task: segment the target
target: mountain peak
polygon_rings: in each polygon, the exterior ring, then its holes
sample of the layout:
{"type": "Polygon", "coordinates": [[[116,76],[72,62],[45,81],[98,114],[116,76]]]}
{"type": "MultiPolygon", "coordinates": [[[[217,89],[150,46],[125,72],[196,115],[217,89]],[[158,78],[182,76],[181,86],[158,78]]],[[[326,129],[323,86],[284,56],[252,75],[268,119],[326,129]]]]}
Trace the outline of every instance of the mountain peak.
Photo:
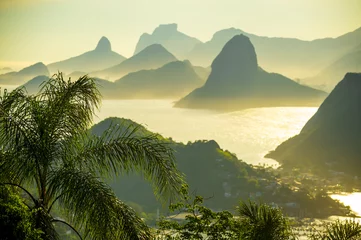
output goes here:
{"type": "Polygon", "coordinates": [[[107,40],[109,39],[103,36],[99,41],[95,49],[97,51],[108,52],[112,50],[111,48],[111,44],[109,40],[107,40]]]}
{"type": "Polygon", "coordinates": [[[177,29],[178,27],[176,23],[173,23],[169,24],[160,24],[153,32],[153,34],[160,34],[173,32],[177,32],[177,29]]]}
{"type": "Polygon", "coordinates": [[[219,87],[219,83],[223,85],[226,81],[233,89],[236,83],[242,81],[248,82],[252,81],[257,73],[258,69],[257,57],[255,51],[254,47],[249,38],[241,34],[242,35],[237,35],[227,42],[219,54],[214,60],[211,66],[212,70],[211,74],[206,84],[208,87],[211,86],[219,87]],[[219,79],[224,79],[223,81],[219,81],[219,79]],[[218,77],[222,75],[222,78],[218,77]]]}

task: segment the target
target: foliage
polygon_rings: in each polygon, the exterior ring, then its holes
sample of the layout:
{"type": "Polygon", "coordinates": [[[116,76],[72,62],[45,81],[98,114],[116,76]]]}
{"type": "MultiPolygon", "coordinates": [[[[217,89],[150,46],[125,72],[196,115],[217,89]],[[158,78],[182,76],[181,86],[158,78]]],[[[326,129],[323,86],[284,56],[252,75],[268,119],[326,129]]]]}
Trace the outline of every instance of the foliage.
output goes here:
{"type": "Polygon", "coordinates": [[[23,203],[20,197],[9,187],[0,186],[0,225],[1,233],[0,238],[6,240],[16,239],[21,240],[40,240],[41,232],[40,230],[35,228],[35,221],[34,217],[35,211],[29,211],[27,206],[23,203]]]}
{"type": "Polygon", "coordinates": [[[178,211],[178,214],[169,218],[162,218],[158,223],[159,230],[157,231],[158,237],[157,239],[175,240],[180,239],[207,239],[211,240],[224,239],[239,239],[241,226],[239,221],[235,219],[231,213],[227,211],[215,212],[210,209],[203,206],[203,198],[199,196],[194,197],[193,200],[188,196],[187,188],[183,188],[182,192],[184,197],[184,201],[179,203],[170,205],[170,211],[173,213],[178,211]],[[184,221],[177,221],[173,219],[180,213],[186,214],[184,221]]]}
{"type": "Polygon", "coordinates": [[[80,235],[94,239],[151,239],[151,233],[145,223],[136,215],[135,211],[117,198],[109,186],[102,181],[103,176],[116,176],[133,171],[139,172],[152,183],[156,194],[164,199],[177,196],[178,190],[183,183],[183,178],[176,168],[173,153],[167,144],[159,140],[157,135],[142,135],[137,133],[138,128],[125,127],[118,125],[112,126],[111,131],[107,131],[101,136],[91,135],[88,130],[96,110],[100,103],[100,95],[94,80],[86,76],[81,77],[76,81],[64,80],[60,72],[43,85],[41,91],[35,95],[27,95],[24,88],[19,88],[9,93],[5,93],[0,100],[0,168],[2,184],[16,186],[24,191],[32,200],[32,208],[37,209],[35,217],[36,226],[42,229],[44,239],[55,239],[59,237],[54,229],[54,223],[61,223],[69,226],[80,235]],[[67,211],[67,221],[52,216],[51,212],[54,202],[67,211]],[[36,186],[36,194],[32,194],[24,188],[28,186],[36,186]]]}
{"type": "Polygon", "coordinates": [[[315,240],[357,240],[361,239],[361,227],[360,223],[359,223],[354,220],[348,220],[342,221],[338,220],[336,221],[325,225],[324,230],[321,232],[317,232],[310,236],[310,239],[315,240]]]}
{"type": "Polygon", "coordinates": [[[283,215],[280,209],[264,204],[259,204],[251,201],[247,203],[241,202],[238,208],[239,216],[234,216],[228,211],[215,212],[210,209],[203,206],[203,198],[199,196],[194,197],[193,200],[187,195],[187,190],[183,189],[184,198],[184,202],[171,205],[170,208],[171,212],[178,211],[178,214],[186,214],[184,220],[176,220],[177,215],[166,218],[163,217],[158,223],[158,239],[174,240],[181,239],[238,239],[261,240],[284,240],[295,239],[289,222],[283,215]]]}
{"type": "Polygon", "coordinates": [[[280,209],[264,204],[259,204],[251,201],[247,202],[249,203],[241,202],[238,208],[238,211],[243,228],[247,230],[242,233],[243,239],[262,240],[286,240],[294,238],[294,234],[293,233],[289,222],[280,209]]]}

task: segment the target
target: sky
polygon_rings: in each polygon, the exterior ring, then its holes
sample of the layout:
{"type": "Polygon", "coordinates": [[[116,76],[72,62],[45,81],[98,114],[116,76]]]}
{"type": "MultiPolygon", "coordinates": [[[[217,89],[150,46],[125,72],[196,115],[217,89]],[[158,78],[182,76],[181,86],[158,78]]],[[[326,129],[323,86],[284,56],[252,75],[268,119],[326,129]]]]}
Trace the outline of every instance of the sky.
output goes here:
{"type": "Polygon", "coordinates": [[[132,55],[140,35],[145,32],[151,33],[159,24],[172,23],[178,23],[178,30],[203,41],[208,41],[216,31],[227,28],[234,27],[253,34],[272,37],[290,37],[308,40],[329,37],[336,37],[361,27],[361,0],[0,0],[0,68],[8,66],[15,68],[23,67],[40,61],[46,64],[56,61],[63,60],[90,50],[94,49],[99,39],[104,35],[111,41],[113,50],[127,57],[132,55]]]}

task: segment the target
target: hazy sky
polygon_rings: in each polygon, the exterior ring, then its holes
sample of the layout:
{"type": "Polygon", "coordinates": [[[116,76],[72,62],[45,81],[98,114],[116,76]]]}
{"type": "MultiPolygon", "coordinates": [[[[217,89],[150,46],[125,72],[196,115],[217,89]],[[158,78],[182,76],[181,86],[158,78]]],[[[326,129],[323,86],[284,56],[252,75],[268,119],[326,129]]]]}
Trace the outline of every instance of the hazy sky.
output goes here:
{"type": "Polygon", "coordinates": [[[0,0],[0,67],[9,66],[18,67],[41,61],[47,63],[65,59],[93,49],[102,35],[108,37],[112,44],[113,50],[127,57],[132,55],[139,37],[144,32],[151,33],[155,27],[162,23],[178,23],[178,30],[204,41],[209,40],[216,31],[226,28],[235,27],[250,33],[266,36],[293,37],[307,40],[326,37],[335,37],[354,30],[361,27],[361,0],[0,0]]]}

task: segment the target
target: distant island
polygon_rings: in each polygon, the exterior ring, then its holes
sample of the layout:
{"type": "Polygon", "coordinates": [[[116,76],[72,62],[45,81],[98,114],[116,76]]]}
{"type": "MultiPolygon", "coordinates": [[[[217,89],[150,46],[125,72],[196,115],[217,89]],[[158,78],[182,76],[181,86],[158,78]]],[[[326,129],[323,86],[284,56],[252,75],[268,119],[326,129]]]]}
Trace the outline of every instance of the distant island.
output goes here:
{"type": "Polygon", "coordinates": [[[361,73],[347,73],[322,104],[314,116],[308,121],[299,134],[282,143],[275,150],[270,152],[266,157],[274,159],[278,161],[285,167],[295,167],[309,170],[313,169],[318,172],[327,172],[329,171],[346,173],[352,176],[361,176],[361,160],[360,162],[361,151],[361,73]]]}
{"type": "Polygon", "coordinates": [[[242,34],[234,37],[228,41],[219,54],[214,60],[211,66],[212,70],[204,86],[195,90],[177,102],[174,107],[189,108],[201,108],[230,111],[248,108],[286,106],[318,106],[327,95],[326,93],[306,86],[301,85],[284,76],[274,73],[268,73],[259,67],[256,54],[254,47],[249,38],[242,34]]]}

